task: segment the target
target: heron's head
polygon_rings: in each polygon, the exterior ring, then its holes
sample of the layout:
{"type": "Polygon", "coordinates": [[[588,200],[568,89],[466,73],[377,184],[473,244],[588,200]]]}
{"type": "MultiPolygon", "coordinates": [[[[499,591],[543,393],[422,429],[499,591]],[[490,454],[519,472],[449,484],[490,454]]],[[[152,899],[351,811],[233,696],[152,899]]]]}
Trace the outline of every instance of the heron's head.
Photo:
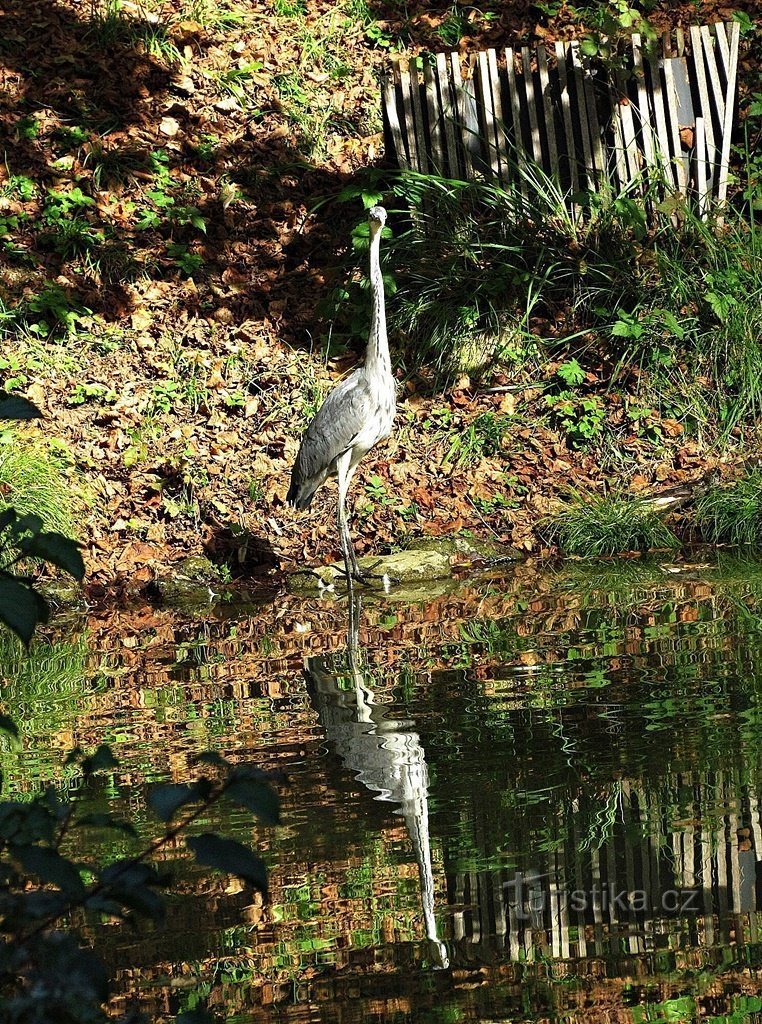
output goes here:
{"type": "Polygon", "coordinates": [[[382,229],[386,221],[387,217],[386,210],[382,207],[377,205],[368,210],[368,217],[371,234],[375,234],[382,229]]]}

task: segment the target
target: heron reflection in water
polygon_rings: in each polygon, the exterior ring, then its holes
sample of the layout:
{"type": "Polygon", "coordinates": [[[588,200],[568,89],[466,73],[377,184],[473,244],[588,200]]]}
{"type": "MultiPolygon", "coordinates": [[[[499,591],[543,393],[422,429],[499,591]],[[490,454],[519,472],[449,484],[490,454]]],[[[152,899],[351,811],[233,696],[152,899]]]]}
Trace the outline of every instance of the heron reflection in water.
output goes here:
{"type": "Polygon", "coordinates": [[[342,687],[342,672],[346,681],[347,673],[333,656],[308,657],[304,666],[310,695],[326,735],[347,768],[354,772],[357,779],[377,795],[375,799],[399,805],[396,812],[404,817],[419,869],[423,913],[429,952],[435,967],[442,969],[450,966],[446,946],[438,937],[434,909],[434,886],[429,829],[428,794],[428,771],[423,746],[411,720],[392,717],[390,706],[377,704],[371,685],[373,681],[367,669],[363,670],[359,637],[361,597],[349,591],[349,620],[346,664],[351,687],[342,687]]]}

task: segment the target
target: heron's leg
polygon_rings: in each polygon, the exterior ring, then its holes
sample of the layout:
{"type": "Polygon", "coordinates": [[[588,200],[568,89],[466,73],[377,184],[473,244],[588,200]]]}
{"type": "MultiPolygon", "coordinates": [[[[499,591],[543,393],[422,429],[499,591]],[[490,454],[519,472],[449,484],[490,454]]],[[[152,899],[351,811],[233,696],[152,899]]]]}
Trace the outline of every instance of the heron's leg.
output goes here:
{"type": "Polygon", "coordinates": [[[350,587],[353,579],[363,582],[363,575],[358,564],[351,540],[346,509],[346,497],[355,468],[351,466],[351,452],[345,452],[337,461],[338,495],[338,523],[347,577],[350,587]]]}

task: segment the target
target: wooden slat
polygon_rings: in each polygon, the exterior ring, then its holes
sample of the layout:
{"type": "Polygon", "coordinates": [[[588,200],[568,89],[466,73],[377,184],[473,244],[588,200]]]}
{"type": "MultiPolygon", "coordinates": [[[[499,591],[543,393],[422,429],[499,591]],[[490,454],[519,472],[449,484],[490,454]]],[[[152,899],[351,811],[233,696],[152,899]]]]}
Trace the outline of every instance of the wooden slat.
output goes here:
{"type": "Polygon", "coordinates": [[[568,71],[565,45],[561,42],[555,42],[555,49],[561,94],[561,103],[562,113],[572,192],[575,193],[579,191],[579,181],[574,139],[570,97],[568,83],[568,71]]]}
{"type": "Polygon", "coordinates": [[[591,148],[593,163],[596,173],[599,177],[598,184],[605,180],[607,167],[603,147],[602,135],[599,122],[592,76],[583,73],[583,81],[586,106],[591,136],[591,148]]]}
{"type": "Polygon", "coordinates": [[[641,145],[644,156],[646,167],[650,169],[654,163],[654,142],[647,91],[645,84],[645,76],[641,46],[641,38],[639,34],[633,34],[632,40],[633,50],[633,66],[636,79],[638,94],[638,113],[641,129],[641,145]]]}
{"type": "Polygon", "coordinates": [[[460,66],[460,57],[458,53],[450,53],[450,62],[458,125],[463,145],[463,161],[466,180],[473,178],[473,166],[471,155],[470,141],[468,135],[467,123],[466,100],[464,93],[464,86],[460,66]]]}
{"type": "Polygon", "coordinates": [[[494,179],[499,176],[499,165],[497,149],[497,140],[495,118],[487,52],[481,51],[478,55],[478,69],[480,88],[482,99],[482,116],[485,132],[485,138],[487,159],[494,179]]]}
{"type": "Polygon", "coordinates": [[[718,22],[712,26],[717,41],[718,49],[725,72],[727,77],[730,62],[730,49],[724,23],[718,22]]]}
{"type": "Polygon", "coordinates": [[[412,169],[419,171],[421,170],[417,146],[411,91],[411,84],[407,58],[401,58],[398,63],[403,105],[404,131],[408,146],[410,165],[412,169]]]}
{"type": "Polygon", "coordinates": [[[512,48],[505,48],[507,71],[507,77],[512,114],[513,130],[513,138],[517,163],[520,173],[520,186],[522,193],[526,195],[526,182],[525,178],[526,166],[526,154],[522,134],[520,103],[515,72],[514,53],[512,48]]]}
{"type": "Polygon", "coordinates": [[[424,77],[426,104],[428,113],[430,159],[434,174],[444,175],[445,160],[443,138],[442,113],[437,87],[437,82],[434,69],[429,61],[424,57],[424,77]]]}
{"type": "Polygon", "coordinates": [[[451,86],[448,74],[446,57],[444,53],[438,53],[436,57],[436,75],[438,83],[448,163],[448,173],[453,178],[458,178],[461,172],[460,163],[457,146],[454,120],[455,114],[451,86]]]}
{"type": "Polygon", "coordinates": [[[640,172],[640,155],[637,147],[633,115],[628,93],[626,79],[623,71],[618,70],[616,76],[619,95],[625,151],[628,167],[629,180],[635,179],[640,172]]]}
{"type": "Polygon", "coordinates": [[[543,105],[545,124],[545,133],[548,145],[549,167],[549,176],[558,179],[558,149],[556,139],[555,123],[546,49],[543,45],[538,45],[537,52],[538,68],[543,105]]]}
{"type": "Polygon", "coordinates": [[[698,199],[698,211],[701,219],[706,219],[707,203],[707,174],[706,141],[705,123],[704,118],[700,116],[696,118],[695,139],[696,184],[698,199]]]}
{"type": "Polygon", "coordinates": [[[718,111],[720,125],[724,122],[725,113],[724,90],[715,54],[713,39],[707,26],[701,26],[700,30],[708,71],[710,85],[718,111]]]}
{"type": "Polygon", "coordinates": [[[729,45],[730,51],[729,58],[727,88],[725,100],[725,117],[723,125],[721,161],[720,165],[717,197],[720,204],[725,202],[727,195],[728,176],[733,114],[735,102],[735,87],[738,59],[740,35],[740,26],[737,22],[733,22],[728,25],[729,45]]]}
{"type": "Polygon", "coordinates": [[[579,44],[575,41],[570,44],[572,59],[573,72],[575,79],[577,102],[577,107],[581,131],[584,162],[584,166],[588,190],[595,179],[590,138],[590,129],[588,118],[583,79],[583,72],[579,55],[579,44]]]}
{"type": "Polygon", "coordinates": [[[496,50],[490,48],[487,52],[490,82],[492,91],[493,105],[495,117],[496,143],[499,171],[501,177],[507,182],[509,177],[509,167],[505,127],[502,104],[502,91],[501,82],[498,70],[496,50]]]}
{"type": "Polygon", "coordinates": [[[384,80],[383,86],[384,92],[384,103],[398,165],[403,169],[410,169],[410,162],[405,145],[403,133],[400,124],[397,106],[397,97],[394,79],[392,75],[387,75],[384,80]]]}
{"type": "Polygon", "coordinates": [[[660,71],[658,59],[654,53],[649,62],[651,77],[651,87],[656,122],[660,161],[666,178],[671,187],[676,184],[676,171],[671,161],[669,140],[660,71]]]}
{"type": "Polygon", "coordinates": [[[419,165],[419,170],[423,173],[428,173],[429,165],[427,152],[428,148],[423,115],[420,90],[420,81],[416,58],[411,58],[408,63],[408,70],[410,77],[410,83],[416,143],[419,165]]]}
{"type": "Polygon", "coordinates": [[[685,37],[683,27],[678,26],[675,33],[676,37],[676,54],[678,58],[682,58],[684,56],[685,48],[685,37]]]}
{"type": "Polygon", "coordinates": [[[542,167],[542,149],[538,118],[530,51],[529,46],[524,46],[521,51],[523,74],[523,80],[526,97],[532,143],[532,148],[534,160],[538,165],[542,167]]]}
{"type": "Polygon", "coordinates": [[[627,166],[620,98],[617,90],[612,83],[609,88],[609,92],[611,99],[612,119],[614,134],[614,166],[619,188],[624,189],[629,181],[627,166]]]}
{"type": "Polygon", "coordinates": [[[720,147],[716,146],[713,119],[706,74],[703,47],[700,31],[698,27],[693,26],[690,30],[690,34],[693,53],[693,62],[704,128],[706,145],[706,157],[708,165],[707,182],[710,190],[714,187],[720,162],[720,147]]]}
{"type": "Polygon", "coordinates": [[[479,125],[478,107],[476,98],[475,59],[471,58],[471,77],[463,81],[462,97],[463,103],[464,143],[467,147],[472,167],[475,170],[481,160],[482,140],[479,125]]]}
{"type": "Polygon", "coordinates": [[[677,92],[674,79],[671,59],[665,59],[664,67],[666,103],[669,112],[670,124],[670,138],[677,179],[678,188],[684,193],[686,188],[687,180],[679,131],[677,92]]]}

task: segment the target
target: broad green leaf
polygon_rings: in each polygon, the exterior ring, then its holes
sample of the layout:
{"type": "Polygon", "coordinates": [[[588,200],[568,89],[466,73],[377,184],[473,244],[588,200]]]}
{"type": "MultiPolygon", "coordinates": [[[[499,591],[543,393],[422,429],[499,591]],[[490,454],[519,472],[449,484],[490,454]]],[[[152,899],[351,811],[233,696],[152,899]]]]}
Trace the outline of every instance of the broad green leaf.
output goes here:
{"type": "Polygon", "coordinates": [[[11,853],[23,866],[25,870],[37,876],[44,882],[55,885],[73,898],[81,897],[85,891],[78,868],[73,863],[53,849],[39,846],[16,844],[11,845],[11,853]]]}
{"type": "Polygon", "coordinates": [[[202,799],[208,794],[209,786],[208,781],[206,787],[201,786],[200,783],[193,783],[165,784],[154,787],[149,794],[148,801],[152,809],[161,820],[168,822],[181,807],[191,802],[202,799]]]}
{"type": "Polygon", "coordinates": [[[25,553],[42,559],[56,566],[80,581],[84,578],[84,565],[79,543],[55,532],[37,533],[37,534],[24,542],[21,546],[25,553]]]}
{"type": "Polygon", "coordinates": [[[268,824],[276,824],[280,823],[279,797],[269,783],[261,779],[252,778],[243,775],[233,778],[226,790],[227,797],[250,811],[262,821],[268,824]]]}
{"type": "Polygon", "coordinates": [[[47,621],[48,616],[46,603],[33,589],[7,573],[0,573],[0,621],[13,631],[27,646],[31,640],[35,629],[38,623],[47,621]]]}
{"type": "Polygon", "coordinates": [[[248,882],[267,896],[267,876],[264,862],[247,847],[236,841],[222,838],[213,833],[205,833],[198,836],[189,838],[187,844],[194,854],[198,863],[225,872],[233,874],[248,882]]]}
{"type": "Polygon", "coordinates": [[[26,420],[35,418],[39,418],[43,415],[38,408],[31,402],[21,396],[11,395],[4,392],[0,392],[0,419],[26,420]]]}

